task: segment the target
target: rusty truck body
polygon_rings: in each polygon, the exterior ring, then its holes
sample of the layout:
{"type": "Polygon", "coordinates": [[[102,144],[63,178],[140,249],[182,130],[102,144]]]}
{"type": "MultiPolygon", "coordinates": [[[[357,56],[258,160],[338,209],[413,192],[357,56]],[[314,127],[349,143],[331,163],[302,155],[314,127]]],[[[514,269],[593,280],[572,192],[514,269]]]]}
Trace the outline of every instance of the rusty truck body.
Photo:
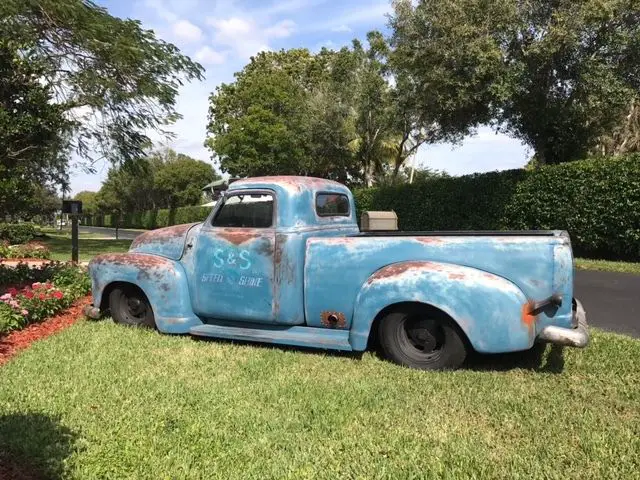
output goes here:
{"type": "Polygon", "coordinates": [[[160,332],[361,352],[375,340],[389,359],[405,366],[426,369],[457,368],[470,350],[489,353],[524,351],[541,341],[584,348],[589,338],[584,309],[573,296],[573,259],[570,238],[565,231],[489,232],[361,232],[358,227],[353,196],[343,184],[317,178],[280,176],[244,179],[232,183],[204,222],[158,229],[137,236],[127,253],[99,255],[90,262],[93,303],[85,313],[96,318],[108,311],[118,323],[156,327],[160,332]]]}

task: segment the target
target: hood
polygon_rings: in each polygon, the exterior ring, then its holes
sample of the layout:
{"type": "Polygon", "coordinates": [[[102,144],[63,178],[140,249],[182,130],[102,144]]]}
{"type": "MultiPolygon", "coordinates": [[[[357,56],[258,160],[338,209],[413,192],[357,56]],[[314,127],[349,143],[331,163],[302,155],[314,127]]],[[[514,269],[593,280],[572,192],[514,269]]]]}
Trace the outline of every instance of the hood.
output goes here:
{"type": "Polygon", "coordinates": [[[146,232],[135,238],[130,247],[130,252],[154,254],[176,260],[180,259],[183,253],[185,243],[187,236],[192,229],[202,223],[190,223],[157,229],[146,232]]]}

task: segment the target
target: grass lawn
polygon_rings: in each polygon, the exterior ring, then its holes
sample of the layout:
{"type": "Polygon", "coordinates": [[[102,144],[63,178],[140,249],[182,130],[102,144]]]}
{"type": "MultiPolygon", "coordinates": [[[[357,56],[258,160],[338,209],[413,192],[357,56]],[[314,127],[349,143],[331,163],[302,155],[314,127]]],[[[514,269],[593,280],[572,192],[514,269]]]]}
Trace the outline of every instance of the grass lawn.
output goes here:
{"type": "MultiPolygon", "coordinates": [[[[101,239],[99,234],[81,234],[79,240],[79,261],[90,261],[96,254],[107,253],[126,252],[131,244],[132,240],[123,240],[101,239]]],[[[47,238],[40,240],[50,248],[51,252],[51,257],[53,260],[66,261],[71,259],[71,236],[66,234],[58,235],[48,234],[47,238]]]]}
{"type": "Polygon", "coordinates": [[[44,478],[218,478],[222,479],[279,478],[552,478],[565,479],[640,478],[640,341],[596,330],[587,350],[537,349],[540,355],[524,354],[477,358],[467,369],[441,374],[404,369],[366,353],[362,358],[161,335],[155,332],[118,326],[109,321],[97,322],[82,321],[64,332],[37,343],[0,369],[0,451],[11,459],[16,470],[25,465],[45,473],[44,478]]]}
{"type": "Polygon", "coordinates": [[[593,270],[626,273],[640,274],[640,263],[616,261],[583,259],[581,258],[575,258],[575,264],[576,268],[582,270],[593,270]]]}

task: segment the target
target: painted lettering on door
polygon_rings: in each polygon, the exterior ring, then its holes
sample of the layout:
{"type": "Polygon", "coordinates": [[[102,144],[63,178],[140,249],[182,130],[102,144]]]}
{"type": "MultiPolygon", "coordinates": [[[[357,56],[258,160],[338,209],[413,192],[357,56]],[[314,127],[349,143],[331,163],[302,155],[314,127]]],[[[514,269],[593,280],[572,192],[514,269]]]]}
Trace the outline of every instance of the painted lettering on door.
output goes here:
{"type": "Polygon", "coordinates": [[[234,251],[227,250],[220,248],[214,251],[214,266],[217,268],[221,268],[227,266],[236,266],[242,270],[248,270],[251,266],[251,262],[249,258],[250,254],[249,250],[241,250],[239,254],[234,251]]]}

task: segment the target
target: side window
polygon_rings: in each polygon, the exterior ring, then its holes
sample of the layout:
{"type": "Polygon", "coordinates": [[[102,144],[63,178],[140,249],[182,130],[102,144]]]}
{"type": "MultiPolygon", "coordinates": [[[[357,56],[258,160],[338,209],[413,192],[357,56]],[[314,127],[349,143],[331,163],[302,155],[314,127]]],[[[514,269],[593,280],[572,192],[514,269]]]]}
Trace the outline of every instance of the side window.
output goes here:
{"type": "Polygon", "coordinates": [[[316,196],[316,211],[319,216],[349,216],[349,201],[347,196],[343,194],[325,193],[318,193],[316,196]]]}
{"type": "Polygon", "coordinates": [[[232,195],[226,198],[225,202],[212,221],[212,225],[218,227],[261,228],[268,228],[273,226],[273,208],[274,202],[273,195],[260,193],[258,194],[242,194],[232,195]]]}

